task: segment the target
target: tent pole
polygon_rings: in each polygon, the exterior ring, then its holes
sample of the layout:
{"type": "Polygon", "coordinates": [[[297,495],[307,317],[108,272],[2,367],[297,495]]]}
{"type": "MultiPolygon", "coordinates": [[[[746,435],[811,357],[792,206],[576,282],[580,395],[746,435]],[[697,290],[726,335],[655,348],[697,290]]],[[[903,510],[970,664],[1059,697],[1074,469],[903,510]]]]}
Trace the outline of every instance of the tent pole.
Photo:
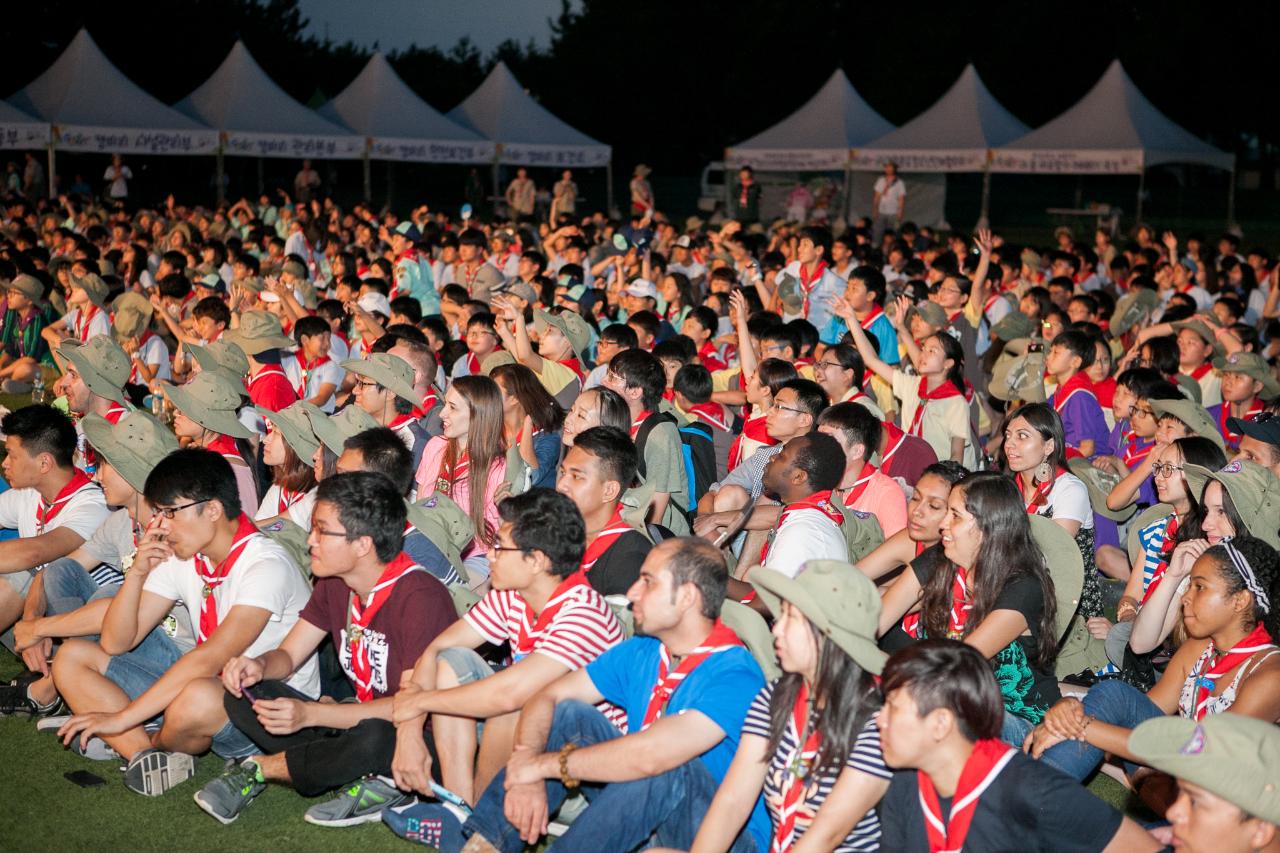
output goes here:
{"type": "Polygon", "coordinates": [[[492,167],[492,189],[494,200],[494,214],[496,217],[500,194],[499,177],[500,168],[499,161],[500,154],[495,154],[495,158],[492,167]]]}
{"type": "Polygon", "coordinates": [[[991,181],[990,163],[988,159],[983,171],[983,177],[980,214],[978,225],[979,228],[985,228],[989,227],[989,208],[991,181]]]}
{"type": "Polygon", "coordinates": [[[224,186],[225,174],[224,151],[223,145],[220,141],[215,156],[215,194],[216,202],[219,206],[225,202],[226,196],[224,186]]]}
{"type": "Polygon", "coordinates": [[[363,187],[363,198],[368,203],[372,204],[371,168],[370,153],[367,146],[362,159],[363,187]]]}
{"type": "Polygon", "coordinates": [[[612,162],[611,157],[606,164],[606,208],[608,217],[612,219],[614,208],[614,194],[613,177],[612,162]]]}
{"type": "Polygon", "coordinates": [[[1236,173],[1233,167],[1229,172],[1228,200],[1227,211],[1227,226],[1228,230],[1232,229],[1235,225],[1235,205],[1236,183],[1236,173]]]}
{"type": "Polygon", "coordinates": [[[393,162],[388,160],[386,164],[386,205],[389,210],[392,205],[392,192],[393,170],[393,162]]]}
{"type": "Polygon", "coordinates": [[[1145,164],[1139,174],[1139,180],[1136,204],[1136,220],[1135,225],[1141,225],[1143,220],[1143,200],[1145,185],[1145,164]]]}
{"type": "Polygon", "coordinates": [[[263,158],[259,157],[257,160],[257,176],[258,192],[259,196],[265,193],[264,164],[263,158]]]}
{"type": "Polygon", "coordinates": [[[844,217],[847,227],[852,213],[852,153],[846,163],[844,179],[844,217]]]}
{"type": "Polygon", "coordinates": [[[55,145],[53,139],[53,134],[51,131],[50,142],[48,147],[47,164],[48,195],[51,199],[56,198],[56,168],[55,145]]]}

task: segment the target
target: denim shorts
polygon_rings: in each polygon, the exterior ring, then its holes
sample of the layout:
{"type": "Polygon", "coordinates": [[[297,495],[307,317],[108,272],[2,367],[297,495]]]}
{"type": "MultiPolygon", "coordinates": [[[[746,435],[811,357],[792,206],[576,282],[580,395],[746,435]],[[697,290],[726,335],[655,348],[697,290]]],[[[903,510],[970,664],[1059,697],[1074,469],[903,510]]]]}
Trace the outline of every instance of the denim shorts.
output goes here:
{"type": "Polygon", "coordinates": [[[453,647],[442,650],[439,654],[439,661],[448,665],[453,671],[460,685],[472,683],[494,675],[494,670],[475,650],[463,647],[453,647]]]}
{"type": "Polygon", "coordinates": [[[182,652],[174,642],[162,632],[154,630],[132,651],[110,657],[105,676],[126,693],[132,702],[144,693],[157,681],[180,659],[182,652]]]}
{"type": "Polygon", "coordinates": [[[262,749],[257,746],[249,737],[243,734],[229,719],[212,739],[211,750],[220,757],[226,759],[238,759],[262,753],[262,749]]]}

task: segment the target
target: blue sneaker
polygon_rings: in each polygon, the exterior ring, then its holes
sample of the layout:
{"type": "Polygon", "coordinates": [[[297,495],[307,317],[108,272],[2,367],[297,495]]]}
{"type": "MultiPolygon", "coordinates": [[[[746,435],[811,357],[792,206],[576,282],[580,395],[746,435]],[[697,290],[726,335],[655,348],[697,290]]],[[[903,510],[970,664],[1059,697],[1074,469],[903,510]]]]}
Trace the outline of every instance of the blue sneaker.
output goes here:
{"type": "Polygon", "coordinates": [[[462,827],[466,817],[465,812],[452,804],[443,804],[414,801],[406,804],[387,808],[382,811],[382,820],[398,837],[422,844],[441,853],[458,853],[465,844],[462,827]]]}

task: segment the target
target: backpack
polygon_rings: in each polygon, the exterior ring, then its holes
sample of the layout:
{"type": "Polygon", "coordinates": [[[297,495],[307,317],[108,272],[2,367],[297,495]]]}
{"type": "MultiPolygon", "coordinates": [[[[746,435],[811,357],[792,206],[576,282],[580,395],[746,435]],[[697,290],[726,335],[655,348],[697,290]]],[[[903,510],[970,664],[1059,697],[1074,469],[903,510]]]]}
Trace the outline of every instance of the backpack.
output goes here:
{"type": "Polygon", "coordinates": [[[711,483],[715,481],[716,459],[713,434],[709,425],[695,422],[681,428],[674,416],[664,411],[650,416],[638,430],[635,441],[638,459],[638,472],[643,479],[646,475],[644,452],[649,433],[659,424],[666,422],[676,425],[680,441],[690,500],[690,507],[681,509],[690,521],[696,512],[697,501],[709,490],[711,483]]]}

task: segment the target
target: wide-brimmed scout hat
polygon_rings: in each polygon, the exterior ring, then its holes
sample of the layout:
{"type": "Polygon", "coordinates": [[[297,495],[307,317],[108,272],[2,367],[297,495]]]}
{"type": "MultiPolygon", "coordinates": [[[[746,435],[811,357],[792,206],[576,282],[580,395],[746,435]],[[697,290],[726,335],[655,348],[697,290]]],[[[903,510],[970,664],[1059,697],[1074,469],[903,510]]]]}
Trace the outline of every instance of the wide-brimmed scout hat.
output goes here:
{"type": "Polygon", "coordinates": [[[1225,443],[1223,437],[1216,424],[1205,408],[1187,399],[1154,399],[1148,400],[1158,419],[1160,415],[1169,414],[1179,419],[1196,435],[1209,439],[1217,444],[1225,452],[1225,443]]]}
{"type": "Polygon", "coordinates": [[[945,309],[936,303],[929,300],[925,300],[914,305],[908,312],[908,317],[912,311],[928,324],[939,330],[947,327],[948,321],[945,309]]]}
{"type": "Polygon", "coordinates": [[[348,405],[335,415],[327,415],[317,408],[310,408],[305,411],[310,419],[313,432],[323,445],[336,455],[342,454],[345,440],[368,430],[380,426],[374,418],[358,406],[348,405]]]}
{"type": "Polygon", "coordinates": [[[463,567],[462,552],[473,539],[475,535],[474,523],[466,512],[446,495],[437,493],[417,503],[406,502],[409,522],[416,528],[442,552],[451,565],[465,577],[466,573],[463,567]]]}
{"type": "Polygon", "coordinates": [[[220,371],[203,371],[184,386],[162,385],[163,391],[177,409],[204,428],[217,433],[234,437],[248,439],[252,437],[252,432],[237,419],[237,411],[241,403],[242,388],[236,387],[236,382],[220,371]]]}
{"type": "Polygon", "coordinates": [[[878,646],[876,636],[882,601],[873,582],[853,565],[839,560],[807,560],[794,578],[775,570],[758,567],[751,574],[751,582],[765,605],[776,618],[781,615],[781,601],[787,601],[803,613],[816,629],[846,652],[863,669],[877,675],[882,672],[887,656],[878,646]]]}
{"type": "Polygon", "coordinates": [[[512,353],[506,350],[496,350],[487,356],[481,361],[480,371],[482,375],[490,376],[493,370],[502,365],[516,364],[517,362],[512,353]]]}
{"type": "Polygon", "coordinates": [[[203,372],[221,373],[230,378],[242,381],[249,371],[248,359],[238,345],[224,338],[202,346],[189,346],[185,349],[199,364],[203,372]]]}
{"type": "Polygon", "coordinates": [[[1044,386],[1044,376],[1046,357],[1044,351],[1028,352],[1028,346],[1033,340],[1029,338],[1019,338],[1006,345],[993,368],[988,385],[988,392],[997,399],[1008,401],[1019,400],[1030,403],[1043,403],[1047,398],[1044,386]]]}
{"type": "Polygon", "coordinates": [[[251,310],[241,314],[239,328],[224,331],[224,337],[236,345],[247,355],[251,356],[272,349],[292,349],[296,342],[283,334],[280,320],[274,315],[266,311],[251,310]]]}
{"type": "Polygon", "coordinates": [[[1242,373],[1264,384],[1259,396],[1269,400],[1280,396],[1280,384],[1271,368],[1260,354],[1251,352],[1237,352],[1227,356],[1213,359],[1213,367],[1219,371],[1242,373]]]}
{"type": "Polygon", "coordinates": [[[112,302],[113,328],[119,338],[133,338],[141,336],[148,329],[155,311],[147,298],[134,291],[125,291],[112,302]]]}
{"type": "Polygon", "coordinates": [[[1036,331],[1036,324],[1019,310],[1013,310],[1008,313],[992,326],[990,330],[990,335],[1006,343],[1018,339],[1031,337],[1036,331]]]}
{"type": "MultiPolygon", "coordinates": [[[[1238,515],[1249,528],[1247,532],[1264,541],[1273,548],[1280,549],[1280,481],[1270,469],[1252,461],[1242,459],[1230,462],[1221,469],[1208,475],[1208,480],[1219,482],[1227,492],[1235,506],[1238,515]]],[[[1237,531],[1237,535],[1242,535],[1247,531],[1237,531]]]]}
{"type": "Polygon", "coordinates": [[[1118,337],[1134,326],[1158,307],[1160,300],[1159,294],[1152,289],[1143,287],[1124,294],[1117,302],[1109,323],[1110,334],[1118,337]]]}
{"type": "Polygon", "coordinates": [[[1028,516],[1032,537],[1045,559],[1049,575],[1053,582],[1056,604],[1056,639],[1061,639],[1066,633],[1079,604],[1084,580],[1084,566],[1082,557],[1073,537],[1050,518],[1034,514],[1028,516]]]}
{"type": "Polygon", "coordinates": [[[793,314],[802,311],[804,304],[804,295],[798,278],[788,272],[778,272],[775,281],[776,291],[786,313],[793,314]]]}
{"type": "Polygon", "coordinates": [[[247,292],[257,295],[265,292],[265,283],[261,277],[255,276],[245,276],[245,277],[237,279],[232,282],[233,286],[237,286],[247,292]]]}
{"type": "Polygon", "coordinates": [[[280,272],[283,274],[289,274],[295,278],[304,280],[308,278],[308,272],[305,265],[297,261],[289,260],[282,264],[280,272]]]}
{"type": "Polygon", "coordinates": [[[415,405],[421,404],[422,400],[413,388],[414,370],[410,364],[398,356],[386,352],[371,354],[362,359],[346,359],[340,363],[340,367],[347,371],[374,381],[397,396],[415,405]]]}
{"type": "Polygon", "coordinates": [[[83,290],[93,304],[101,308],[105,308],[109,294],[110,288],[97,273],[89,273],[84,276],[71,278],[71,283],[73,287],[83,290]]]}
{"type": "Polygon", "coordinates": [[[33,302],[39,302],[43,301],[44,288],[41,282],[33,276],[26,274],[21,274],[16,276],[5,285],[5,290],[17,291],[33,302]]]}
{"type": "Polygon", "coordinates": [[[1107,504],[1107,497],[1122,478],[1114,472],[1097,468],[1090,463],[1088,459],[1077,457],[1067,460],[1067,466],[1070,472],[1083,482],[1087,490],[1092,508],[1095,513],[1116,522],[1123,522],[1132,516],[1136,510],[1136,503],[1132,503],[1118,510],[1111,509],[1107,504]]]}
{"type": "Polygon", "coordinates": [[[59,354],[74,365],[91,392],[96,395],[124,405],[128,402],[123,390],[131,372],[130,358],[113,338],[107,335],[96,335],[84,343],[70,339],[63,340],[58,346],[59,354]]]}
{"type": "Polygon", "coordinates": [[[534,328],[539,335],[543,335],[548,327],[553,327],[559,330],[569,341],[573,350],[581,359],[590,344],[591,336],[590,328],[582,317],[575,312],[567,311],[557,314],[553,314],[540,310],[534,310],[534,328]]]}
{"type": "Polygon", "coordinates": [[[1171,324],[1175,332],[1188,329],[1194,332],[1206,342],[1212,346],[1215,357],[1224,355],[1224,349],[1217,339],[1214,330],[1207,321],[1198,317],[1195,317],[1187,320],[1175,322],[1171,324]]]}
{"type": "Polygon", "coordinates": [[[298,401],[278,411],[274,411],[259,405],[252,406],[275,429],[280,431],[285,441],[303,463],[310,463],[320,443],[314,432],[309,412],[311,408],[323,414],[319,408],[305,401],[298,401]]]}
{"type": "Polygon", "coordinates": [[[179,442],[171,430],[144,411],[133,411],[124,416],[114,425],[100,415],[88,414],[81,421],[81,427],[88,442],[100,456],[140,493],[144,491],[147,478],[155,466],[169,454],[179,449],[179,442]]]}
{"type": "Polygon", "coordinates": [[[1232,713],[1209,714],[1199,721],[1176,716],[1159,716],[1135,726],[1128,739],[1129,751],[1144,764],[1205,789],[1251,815],[1272,824],[1280,824],[1280,730],[1271,722],[1232,713]]]}

